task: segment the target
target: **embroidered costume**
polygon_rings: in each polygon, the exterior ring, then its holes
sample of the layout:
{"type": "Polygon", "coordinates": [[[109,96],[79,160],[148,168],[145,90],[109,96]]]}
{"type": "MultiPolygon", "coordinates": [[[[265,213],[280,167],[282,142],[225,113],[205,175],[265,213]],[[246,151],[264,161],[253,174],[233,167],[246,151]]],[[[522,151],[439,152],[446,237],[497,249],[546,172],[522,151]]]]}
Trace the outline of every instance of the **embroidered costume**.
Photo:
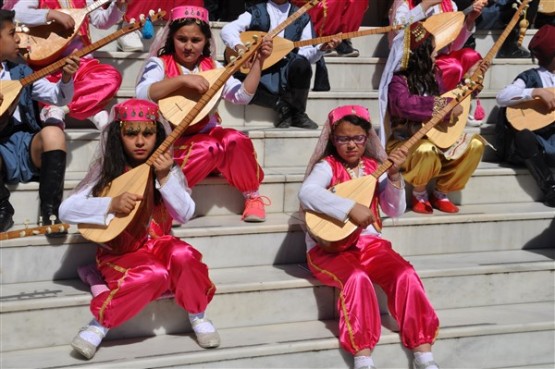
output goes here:
{"type": "MultiPolygon", "coordinates": [[[[381,224],[376,207],[380,206],[384,214],[391,217],[399,217],[406,208],[404,186],[401,178],[401,185],[398,189],[385,175],[379,181],[370,207],[373,211],[375,222],[364,229],[346,250],[335,253],[328,253],[321,248],[308,232],[306,236],[308,266],[316,278],[326,285],[339,289],[338,305],[340,334],[339,339],[343,348],[354,355],[364,349],[374,349],[380,337],[381,325],[380,310],[373,283],[380,285],[388,297],[389,311],[399,324],[402,342],[407,348],[412,349],[423,344],[432,344],[438,332],[439,321],[432,306],[426,296],[422,283],[412,266],[392,249],[391,243],[381,237],[381,224]]],[[[300,189],[299,196],[302,208],[327,215],[339,221],[344,221],[355,204],[353,200],[340,197],[328,190],[333,185],[372,173],[377,167],[384,153],[377,137],[371,128],[368,147],[376,149],[375,144],[379,145],[380,156],[370,156],[368,152],[361,159],[363,164],[349,172],[334,154],[325,157],[313,166],[309,165],[306,177],[300,189]]],[[[328,141],[332,126],[338,122],[346,115],[355,114],[369,120],[369,115],[366,108],[345,106],[331,112],[319,142],[328,141]]],[[[317,149],[311,161],[321,156],[317,149]]]]}

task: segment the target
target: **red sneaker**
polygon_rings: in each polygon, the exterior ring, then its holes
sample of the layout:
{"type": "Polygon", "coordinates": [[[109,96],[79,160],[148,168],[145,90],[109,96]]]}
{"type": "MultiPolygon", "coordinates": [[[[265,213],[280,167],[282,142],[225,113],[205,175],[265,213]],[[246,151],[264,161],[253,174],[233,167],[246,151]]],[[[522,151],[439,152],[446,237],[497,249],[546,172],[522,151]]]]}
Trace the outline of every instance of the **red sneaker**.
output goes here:
{"type": "Polygon", "coordinates": [[[412,199],[412,210],[417,213],[426,214],[432,214],[433,212],[432,206],[429,201],[418,200],[413,194],[412,199]]]}
{"type": "Polygon", "coordinates": [[[443,199],[438,199],[432,194],[430,198],[430,202],[433,207],[443,212],[450,213],[458,213],[460,209],[447,198],[443,199]]]}
{"type": "Polygon", "coordinates": [[[271,201],[268,197],[264,196],[258,196],[254,197],[250,197],[245,200],[245,208],[242,216],[242,220],[246,222],[264,222],[266,219],[265,206],[271,205],[271,201]]]}

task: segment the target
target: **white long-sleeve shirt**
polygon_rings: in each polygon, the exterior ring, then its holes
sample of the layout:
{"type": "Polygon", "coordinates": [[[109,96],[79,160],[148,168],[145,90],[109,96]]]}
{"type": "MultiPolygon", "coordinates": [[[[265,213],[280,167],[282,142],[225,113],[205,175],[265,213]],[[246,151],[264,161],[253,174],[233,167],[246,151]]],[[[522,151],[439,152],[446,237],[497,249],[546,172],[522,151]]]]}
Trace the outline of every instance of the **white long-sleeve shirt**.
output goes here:
{"type": "MultiPolygon", "coordinates": [[[[304,181],[299,192],[299,198],[302,208],[324,214],[340,221],[345,221],[356,202],[353,200],[341,197],[333,193],[328,189],[333,179],[333,175],[332,168],[327,161],[321,161],[316,164],[311,172],[304,181]]],[[[404,213],[406,209],[406,203],[404,183],[400,188],[396,188],[387,178],[387,176],[382,176],[376,189],[378,193],[381,208],[384,214],[390,217],[398,217],[404,213]]],[[[372,224],[362,231],[362,235],[372,235],[379,236],[380,234],[372,224]]],[[[307,233],[306,242],[308,251],[317,244],[307,233]]]]}
{"type": "MultiPolygon", "coordinates": [[[[521,79],[517,78],[517,79],[497,93],[496,99],[499,106],[504,107],[515,105],[524,101],[528,101],[533,99],[532,94],[533,88],[527,88],[525,82],[521,79]]],[[[555,74],[552,72],[540,66],[537,70],[544,88],[555,87],[555,74]]]]}
{"type": "MultiPolygon", "coordinates": [[[[47,15],[50,9],[43,9],[39,8],[39,0],[26,0],[19,1],[14,5],[13,9],[16,13],[15,17],[16,21],[30,27],[47,24],[47,15]]],[[[101,7],[89,13],[89,18],[90,24],[99,29],[107,29],[119,22],[125,13],[116,6],[116,2],[111,2],[106,10],[101,7]]],[[[68,46],[63,56],[70,54],[74,49],[82,49],[84,45],[80,37],[75,37],[68,46]]],[[[86,0],[87,6],[89,6],[95,2],[94,0],[86,0]]],[[[68,1],[66,8],[72,8],[68,1]]]]}
{"type": "MultiPolygon", "coordinates": [[[[93,197],[91,193],[94,186],[94,183],[73,194],[70,197],[63,201],[59,209],[59,213],[60,219],[64,222],[74,224],[82,223],[98,225],[108,225],[116,215],[108,211],[112,200],[110,197],[93,197]]],[[[171,169],[168,179],[162,187],[158,181],[154,184],[161,194],[165,206],[172,218],[178,222],[184,224],[193,216],[195,209],[195,204],[189,193],[184,176],[181,170],[177,165],[171,169]]]]}
{"type": "MultiPolygon", "coordinates": [[[[229,23],[223,27],[220,33],[222,40],[227,47],[234,49],[238,45],[243,45],[240,36],[241,32],[247,31],[251,23],[252,15],[248,12],[244,12],[236,20],[229,23]]],[[[288,18],[291,5],[289,2],[279,5],[271,1],[267,1],[266,7],[270,18],[270,30],[274,29],[280,24],[288,18]]],[[[298,54],[305,57],[311,63],[315,63],[325,54],[317,47],[310,45],[299,48],[298,54]]],[[[301,40],[306,40],[314,38],[312,30],[311,23],[308,23],[302,31],[301,40]]],[[[277,36],[284,38],[284,29],[277,36]]]]}
{"type": "MultiPolygon", "coordinates": [[[[42,78],[33,83],[33,86],[31,96],[33,100],[47,103],[59,106],[61,106],[69,104],[73,98],[74,88],[73,78],[67,83],[63,83],[61,79],[58,83],[53,83],[44,78],[42,78]]],[[[11,77],[5,62],[1,62],[2,68],[0,71],[0,80],[11,80],[11,77]]],[[[21,122],[21,118],[18,106],[16,108],[13,115],[14,120],[21,122]]]]}

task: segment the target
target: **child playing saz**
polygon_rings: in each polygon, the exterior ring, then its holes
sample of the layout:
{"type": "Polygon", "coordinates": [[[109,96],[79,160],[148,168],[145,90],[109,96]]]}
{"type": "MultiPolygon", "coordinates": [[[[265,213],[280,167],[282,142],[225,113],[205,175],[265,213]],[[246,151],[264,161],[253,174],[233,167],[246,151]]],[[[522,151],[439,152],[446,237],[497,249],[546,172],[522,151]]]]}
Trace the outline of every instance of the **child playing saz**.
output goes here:
{"type": "Polygon", "coordinates": [[[130,169],[144,163],[165,138],[166,132],[158,117],[158,107],[154,104],[145,100],[132,99],[113,107],[113,120],[103,131],[102,148],[99,156],[93,163],[87,176],[78,186],[75,193],[63,202],[60,208],[60,217],[67,222],[106,225],[116,216],[126,216],[142,200],[140,212],[151,219],[146,222],[133,221],[117,238],[98,248],[96,260],[98,269],[108,286],[97,283],[90,306],[94,319],[76,335],[71,343],[74,349],[88,359],[92,358],[109,329],[119,326],[137,314],[149,303],[168,291],[174,294],[176,303],[186,310],[200,346],[207,348],[219,346],[219,335],[210,321],[205,318],[204,311],[214,295],[215,287],[209,278],[207,266],[202,262],[202,255],[188,243],[170,235],[172,219],[185,223],[193,214],[195,207],[182,172],[175,164],[170,152],[163,153],[153,162],[155,189],[140,196],[126,192],[114,198],[103,197],[103,191],[114,179],[130,169]]]}
{"type": "MultiPolygon", "coordinates": [[[[230,128],[222,128],[218,113],[211,113],[198,123],[188,128],[175,144],[174,158],[183,171],[191,188],[212,173],[217,170],[235,187],[245,196],[245,206],[242,219],[248,222],[261,222],[266,220],[265,207],[270,199],[259,195],[259,187],[264,175],[262,169],[256,159],[256,154],[251,140],[243,133],[230,128]]],[[[182,6],[172,9],[169,23],[164,31],[156,39],[151,48],[151,57],[147,60],[136,88],[137,97],[156,102],[174,94],[181,88],[186,88],[201,94],[205,93],[210,87],[208,81],[196,73],[223,67],[211,57],[211,31],[208,22],[208,11],[202,7],[192,6],[182,6]]],[[[243,83],[232,77],[225,84],[222,94],[223,99],[238,104],[247,104],[252,99],[258,85],[263,61],[271,54],[272,46],[270,41],[264,41],[252,64],[252,68],[243,83]]]]}
{"type": "Polygon", "coordinates": [[[390,242],[381,237],[381,223],[378,205],[387,216],[397,217],[405,211],[405,197],[404,182],[399,170],[407,155],[406,149],[402,148],[393,151],[388,158],[393,164],[385,176],[380,179],[370,207],[336,195],[327,189],[331,186],[372,173],[378,166],[380,161],[386,160],[386,155],[378,137],[371,126],[368,110],[361,106],[342,106],[331,111],[307,170],[307,175],[299,193],[302,208],[324,214],[341,221],[348,218],[364,230],[348,249],[335,253],[327,253],[308,233],[306,238],[308,266],[316,278],[326,285],[337,288],[340,294],[338,301],[340,340],[342,347],[354,356],[354,369],[375,368],[371,354],[380,337],[381,323],[379,306],[373,283],[380,285],[388,297],[389,310],[398,323],[403,345],[414,352],[414,366],[419,369],[438,369],[433,359],[431,348],[438,331],[439,322],[435,312],[426,295],[421,281],[412,266],[393,250],[390,242]]]}

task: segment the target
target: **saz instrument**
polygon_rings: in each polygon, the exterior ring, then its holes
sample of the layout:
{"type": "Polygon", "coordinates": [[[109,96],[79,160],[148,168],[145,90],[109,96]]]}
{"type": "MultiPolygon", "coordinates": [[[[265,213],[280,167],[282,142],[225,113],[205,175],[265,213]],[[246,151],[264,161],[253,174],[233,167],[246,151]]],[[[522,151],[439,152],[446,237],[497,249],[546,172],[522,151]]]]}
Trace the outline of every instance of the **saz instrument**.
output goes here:
{"type": "Polygon", "coordinates": [[[146,162],[136,167],[113,180],[109,186],[103,192],[103,196],[115,198],[125,192],[143,195],[144,200],[138,202],[133,210],[127,216],[117,216],[106,226],[93,225],[81,223],[77,227],[84,238],[97,243],[105,243],[114,239],[124,232],[131,233],[133,229],[127,230],[128,226],[147,222],[151,215],[149,211],[143,209],[143,204],[152,203],[148,200],[152,185],[152,166],[155,160],[162,154],[167,151],[170,147],[184,132],[216,94],[220,91],[227,80],[239,69],[242,64],[250,59],[258,50],[263,42],[256,37],[248,47],[246,52],[240,55],[236,59],[221,70],[221,74],[209,89],[190,110],[183,119],[153,153],[146,162]]]}
{"type": "Polygon", "coordinates": [[[85,8],[77,9],[57,9],[55,10],[69,15],[74,21],[75,25],[74,29],[67,29],[61,24],[54,22],[50,22],[47,24],[34,27],[29,27],[29,31],[18,33],[21,40],[20,44],[24,47],[28,49],[28,53],[24,55],[29,64],[33,66],[45,66],[59,59],[62,53],[72,40],[79,32],[82,25],[89,13],[97,9],[110,2],[112,0],[98,0],[85,8]]]}
{"type": "MultiPolygon", "coordinates": [[[[0,131],[5,127],[3,126],[9,122],[9,117],[15,109],[18,101],[18,98],[24,87],[33,83],[38,80],[51,74],[62,68],[66,63],[65,58],[47,67],[43,68],[20,80],[4,80],[0,85],[0,93],[2,93],[4,98],[0,106],[0,131]]],[[[126,26],[110,35],[103,38],[77,51],[73,54],[80,58],[94,51],[124,35],[139,29],[144,25],[145,20],[126,26]]],[[[161,11],[150,16],[153,21],[164,16],[165,12],[161,11]]]]}
{"type": "MultiPolygon", "coordinates": [[[[344,223],[323,214],[310,211],[306,211],[305,218],[306,225],[311,236],[316,239],[321,247],[328,252],[340,252],[352,246],[353,234],[362,230],[349,219],[344,223]]],[[[370,206],[379,177],[387,171],[393,164],[390,160],[385,160],[372,174],[344,182],[330,188],[332,192],[341,197],[352,199],[366,207],[370,206]]],[[[456,105],[468,98],[476,89],[480,88],[483,80],[482,73],[478,68],[474,73],[459,90],[461,92],[429,120],[412,136],[401,146],[408,150],[427,134],[430,130],[444,119],[456,105]]],[[[506,37],[516,23],[515,17],[503,33],[506,37]]],[[[530,0],[524,0],[518,9],[520,13],[530,0]]],[[[488,55],[495,55],[496,51],[492,49],[488,55]]]]}
{"type": "MultiPolygon", "coordinates": [[[[554,122],[555,122],[555,111],[548,109],[541,99],[536,98],[536,99],[520,103],[511,107],[507,107],[506,112],[506,117],[512,127],[519,131],[526,129],[533,131],[543,128],[554,122]]],[[[551,93],[555,94],[555,87],[549,88],[551,93]]]]}
{"type": "MultiPolygon", "coordinates": [[[[202,95],[187,88],[183,88],[178,90],[172,95],[158,101],[160,110],[165,119],[169,121],[173,126],[177,125],[185,118],[192,107],[198,102],[202,95]]],[[[252,39],[261,39],[265,37],[276,38],[276,35],[304,14],[308,10],[322,0],[312,0],[299,9],[267,35],[262,32],[246,32],[249,34],[242,40],[247,47],[252,39]]],[[[202,110],[194,119],[190,125],[196,124],[212,111],[219,101],[223,88],[223,84],[220,91],[214,95],[214,98],[205,105],[202,110]]],[[[208,81],[210,86],[214,84],[224,72],[226,68],[219,68],[197,73],[208,81]]],[[[237,58],[238,53],[229,58],[237,58]]]]}
{"type": "Polygon", "coordinates": [[[48,234],[65,232],[70,228],[69,224],[65,224],[55,224],[30,228],[26,228],[18,230],[9,231],[0,233],[0,241],[12,239],[38,235],[43,234],[48,234]]]}
{"type": "MultiPolygon", "coordinates": [[[[470,107],[470,95],[468,98],[460,101],[463,111],[461,115],[455,118],[453,123],[449,122],[442,122],[433,128],[428,132],[427,137],[437,146],[443,149],[449,148],[456,142],[464,131],[466,125],[470,107]]],[[[524,0],[506,27],[487,54],[480,63],[483,65],[491,62],[506,39],[517,23],[518,19],[530,0],[524,0]]],[[[464,86],[453,89],[443,94],[442,97],[456,97],[462,95],[464,86]]]]}
{"type": "MultiPolygon", "coordinates": [[[[300,47],[319,44],[328,42],[334,39],[348,39],[370,35],[386,33],[392,31],[402,29],[405,25],[392,25],[392,26],[373,28],[367,30],[344,33],[339,33],[335,35],[319,37],[312,39],[297,41],[292,41],[278,36],[274,37],[272,53],[263,63],[263,70],[269,68],[277,63],[293,50],[300,47]]],[[[263,37],[265,33],[257,31],[244,31],[240,36],[243,43],[244,43],[253,36],[252,35],[257,34],[263,37]]],[[[230,57],[238,55],[236,51],[228,47],[224,53],[225,60],[228,61],[230,57]]],[[[249,68],[243,67],[239,70],[244,74],[249,73],[249,68]]]]}

